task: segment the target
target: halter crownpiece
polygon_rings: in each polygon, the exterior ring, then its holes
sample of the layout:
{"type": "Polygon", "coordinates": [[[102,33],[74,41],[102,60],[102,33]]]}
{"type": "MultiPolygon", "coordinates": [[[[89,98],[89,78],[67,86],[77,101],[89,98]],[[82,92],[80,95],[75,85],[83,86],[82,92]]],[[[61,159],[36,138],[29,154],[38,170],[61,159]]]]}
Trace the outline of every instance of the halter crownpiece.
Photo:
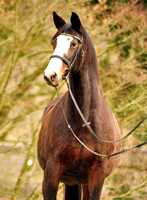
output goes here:
{"type": "MultiPolygon", "coordinates": [[[[63,61],[67,66],[68,64],[68,68],[67,68],[63,71],[67,70],[68,72],[69,73],[65,76],[68,76],[70,71],[71,71],[72,68],[74,64],[78,54],[79,53],[82,46],[82,40],[78,37],[74,35],[64,33],[60,33],[59,35],[63,35],[72,37],[78,40],[79,44],[77,48],[75,53],[70,61],[69,61],[65,58],[58,55],[53,55],[49,58],[51,59],[52,58],[58,58],[63,61]]],[[[79,71],[81,67],[82,62],[83,64],[83,59],[84,53],[82,50],[82,60],[77,70],[73,75],[75,75],[78,71],[79,73],[79,71]]],[[[64,75],[63,79],[65,77],[64,75]]]]}

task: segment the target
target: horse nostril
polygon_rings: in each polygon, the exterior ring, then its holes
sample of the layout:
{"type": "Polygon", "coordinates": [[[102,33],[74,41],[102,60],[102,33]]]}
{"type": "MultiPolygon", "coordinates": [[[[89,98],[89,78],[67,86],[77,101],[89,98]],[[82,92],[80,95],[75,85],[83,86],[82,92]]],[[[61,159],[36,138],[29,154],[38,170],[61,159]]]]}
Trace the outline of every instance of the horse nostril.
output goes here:
{"type": "Polygon", "coordinates": [[[58,80],[58,77],[56,73],[54,72],[50,73],[52,74],[45,74],[44,76],[44,80],[48,83],[52,83],[58,80]]]}
{"type": "Polygon", "coordinates": [[[54,71],[50,77],[50,79],[52,82],[57,80],[58,78],[56,73],[54,71]]]}
{"type": "Polygon", "coordinates": [[[49,79],[45,74],[44,76],[44,80],[48,82],[49,80],[49,79]]]}

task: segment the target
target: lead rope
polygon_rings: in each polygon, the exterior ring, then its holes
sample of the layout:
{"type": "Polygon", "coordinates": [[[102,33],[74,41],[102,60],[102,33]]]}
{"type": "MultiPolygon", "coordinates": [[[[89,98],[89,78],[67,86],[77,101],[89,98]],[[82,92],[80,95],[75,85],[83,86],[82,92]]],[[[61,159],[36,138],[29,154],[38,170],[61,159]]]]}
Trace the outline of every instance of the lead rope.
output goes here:
{"type": "Polygon", "coordinates": [[[109,143],[113,143],[118,142],[123,140],[133,133],[140,125],[147,117],[146,115],[128,134],[127,135],[120,139],[113,141],[108,141],[100,139],[97,135],[96,137],[96,135],[91,128],[86,120],[79,107],[75,99],[71,90],[69,82],[67,78],[68,77],[64,77],[65,80],[67,84],[68,90],[72,99],[73,102],[76,108],[84,123],[84,127],[85,125],[92,134],[93,135],[100,141],[102,142],[109,143]]]}
{"type": "Polygon", "coordinates": [[[106,155],[100,154],[92,150],[83,143],[76,135],[68,122],[67,118],[66,117],[62,103],[59,95],[57,87],[56,88],[56,89],[59,100],[63,114],[68,127],[72,133],[74,137],[78,140],[80,144],[86,148],[87,150],[96,155],[102,157],[109,157],[121,154],[125,152],[129,151],[142,146],[146,144],[147,144],[147,141],[135,146],[134,147],[123,150],[120,151],[115,153],[106,155]]]}

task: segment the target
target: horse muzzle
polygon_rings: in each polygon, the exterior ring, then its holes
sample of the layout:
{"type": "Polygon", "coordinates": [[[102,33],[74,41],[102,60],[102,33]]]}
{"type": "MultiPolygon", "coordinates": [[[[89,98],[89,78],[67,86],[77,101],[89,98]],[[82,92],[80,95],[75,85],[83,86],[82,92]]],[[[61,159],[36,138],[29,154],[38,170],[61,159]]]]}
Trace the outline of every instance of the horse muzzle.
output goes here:
{"type": "Polygon", "coordinates": [[[49,74],[44,74],[44,79],[47,83],[49,85],[55,87],[57,87],[62,80],[62,77],[59,78],[56,72],[52,72],[49,74]]]}
{"type": "Polygon", "coordinates": [[[55,87],[59,85],[61,82],[63,78],[62,79],[63,69],[63,65],[62,60],[61,60],[57,58],[52,58],[54,59],[50,59],[49,63],[44,72],[44,78],[48,85],[55,87]]]}

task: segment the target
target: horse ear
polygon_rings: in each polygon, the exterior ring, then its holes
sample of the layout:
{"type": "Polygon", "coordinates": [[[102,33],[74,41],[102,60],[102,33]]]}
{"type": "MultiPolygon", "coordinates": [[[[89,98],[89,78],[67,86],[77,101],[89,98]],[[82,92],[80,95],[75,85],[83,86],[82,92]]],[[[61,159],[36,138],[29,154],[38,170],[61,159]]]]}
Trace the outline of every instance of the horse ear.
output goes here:
{"type": "Polygon", "coordinates": [[[77,31],[77,32],[82,33],[82,25],[80,20],[77,14],[73,12],[72,11],[72,15],[70,21],[71,19],[72,28],[77,31]]]}
{"type": "Polygon", "coordinates": [[[66,23],[60,16],[58,16],[56,12],[53,12],[53,17],[54,23],[57,29],[58,29],[66,23]]]}

